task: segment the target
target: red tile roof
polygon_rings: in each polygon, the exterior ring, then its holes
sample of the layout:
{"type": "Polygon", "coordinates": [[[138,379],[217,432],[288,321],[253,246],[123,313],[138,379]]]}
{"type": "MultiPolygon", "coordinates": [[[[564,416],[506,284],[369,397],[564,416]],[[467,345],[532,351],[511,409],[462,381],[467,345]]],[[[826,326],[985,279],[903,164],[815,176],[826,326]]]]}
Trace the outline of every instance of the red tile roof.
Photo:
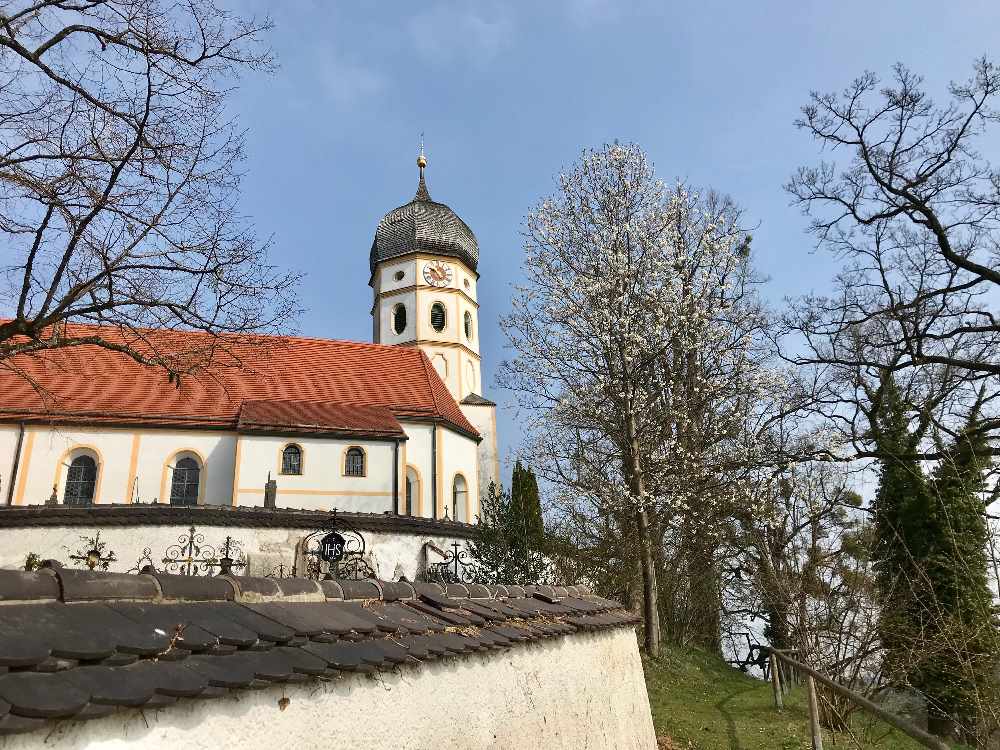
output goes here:
{"type": "Polygon", "coordinates": [[[352,406],[340,404],[293,401],[254,400],[243,402],[238,421],[238,429],[243,432],[352,433],[390,437],[405,437],[405,433],[390,408],[378,406],[352,406]]]}
{"type": "Polygon", "coordinates": [[[146,367],[119,353],[93,345],[81,345],[9,358],[0,369],[0,419],[100,424],[143,424],[182,427],[238,428],[241,409],[247,403],[251,415],[294,422],[311,418],[359,426],[364,424],[373,431],[399,428],[389,424],[388,417],[441,421],[472,437],[479,437],[422,351],[412,348],[298,337],[256,336],[249,340],[217,339],[205,333],[153,330],[123,333],[116,328],[70,324],[66,336],[101,336],[103,340],[124,341],[161,353],[211,352],[212,364],[181,378],[179,385],[169,382],[164,371],[146,367]],[[381,407],[381,411],[359,407],[381,407]]]}

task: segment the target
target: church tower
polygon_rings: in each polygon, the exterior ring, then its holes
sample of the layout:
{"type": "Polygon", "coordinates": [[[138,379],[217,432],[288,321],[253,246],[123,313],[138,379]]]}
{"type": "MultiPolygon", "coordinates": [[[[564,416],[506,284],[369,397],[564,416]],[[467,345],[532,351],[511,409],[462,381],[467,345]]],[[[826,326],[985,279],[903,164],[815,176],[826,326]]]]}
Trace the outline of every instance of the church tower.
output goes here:
{"type": "Polygon", "coordinates": [[[422,146],[417,161],[419,177],[416,194],[411,201],[387,213],[379,222],[370,253],[370,285],[373,291],[373,339],[375,343],[418,347],[423,350],[466,416],[483,438],[479,446],[479,487],[484,494],[492,480],[500,480],[496,433],[496,404],[482,396],[483,390],[480,350],[479,309],[477,298],[479,248],[474,234],[467,224],[447,205],[432,200],[425,181],[426,160],[422,146]]]}
{"type": "Polygon", "coordinates": [[[425,180],[426,159],[422,150],[417,160],[419,170],[418,188],[412,201],[389,212],[379,223],[370,253],[371,285],[374,291],[373,336],[375,343],[414,346],[423,349],[457,401],[482,393],[477,292],[478,245],[473,232],[452,209],[431,199],[425,180]]]}

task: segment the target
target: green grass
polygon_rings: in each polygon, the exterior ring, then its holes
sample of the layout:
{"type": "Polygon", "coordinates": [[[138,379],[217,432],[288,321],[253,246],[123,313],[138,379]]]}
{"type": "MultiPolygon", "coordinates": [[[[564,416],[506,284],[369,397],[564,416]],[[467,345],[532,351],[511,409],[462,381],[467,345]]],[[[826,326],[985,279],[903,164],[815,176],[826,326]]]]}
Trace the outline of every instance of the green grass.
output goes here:
{"type": "MultiPolygon", "coordinates": [[[[810,748],[808,716],[803,689],[795,690],[785,697],[785,707],[781,712],[774,708],[770,684],[746,676],[716,657],[697,651],[666,647],[662,657],[656,660],[644,660],[646,680],[659,747],[674,750],[793,750],[810,748]]],[[[921,746],[906,736],[885,726],[858,717],[854,730],[861,747],[885,750],[918,750],[921,746]]],[[[845,734],[831,735],[824,735],[824,750],[856,748],[860,745],[845,734]]]]}

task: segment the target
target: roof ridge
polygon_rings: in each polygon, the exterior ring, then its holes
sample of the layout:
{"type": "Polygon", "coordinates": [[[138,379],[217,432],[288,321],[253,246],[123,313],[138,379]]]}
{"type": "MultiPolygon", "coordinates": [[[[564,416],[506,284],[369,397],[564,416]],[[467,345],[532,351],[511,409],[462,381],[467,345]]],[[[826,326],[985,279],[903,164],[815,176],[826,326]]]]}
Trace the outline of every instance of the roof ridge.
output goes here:
{"type": "MultiPolygon", "coordinates": [[[[297,335],[278,333],[265,333],[261,332],[243,333],[224,332],[212,333],[207,331],[145,326],[130,326],[126,328],[122,326],[85,322],[69,321],[68,326],[91,329],[101,329],[111,331],[125,331],[130,330],[138,332],[199,337],[214,337],[218,338],[235,337],[242,337],[274,340],[278,341],[283,340],[347,345],[360,348],[379,349],[400,349],[397,345],[368,342],[361,342],[347,339],[297,335]]],[[[12,319],[0,316],[0,323],[8,322],[12,319]]]]}
{"type": "Polygon", "coordinates": [[[427,378],[427,382],[435,412],[441,413],[440,406],[437,397],[436,389],[431,378],[430,370],[427,368],[432,367],[429,359],[423,350],[417,349],[419,351],[424,368],[425,377],[427,378]]]}

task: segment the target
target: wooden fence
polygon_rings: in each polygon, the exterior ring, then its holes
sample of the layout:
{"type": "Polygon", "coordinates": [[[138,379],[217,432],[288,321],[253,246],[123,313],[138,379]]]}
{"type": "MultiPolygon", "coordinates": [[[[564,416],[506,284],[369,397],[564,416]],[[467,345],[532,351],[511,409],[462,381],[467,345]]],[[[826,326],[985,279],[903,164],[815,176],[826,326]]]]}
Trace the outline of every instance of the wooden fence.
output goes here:
{"type": "Polygon", "coordinates": [[[833,692],[851,701],[859,707],[907,735],[931,750],[950,750],[949,745],[940,738],[921,729],[905,719],[888,711],[865,697],[833,681],[807,665],[793,658],[788,654],[798,652],[774,649],[761,645],[761,651],[768,652],[771,678],[776,708],[782,709],[784,688],[783,680],[805,678],[808,694],[809,717],[813,750],[822,750],[823,745],[816,687],[817,681],[833,692]]]}

